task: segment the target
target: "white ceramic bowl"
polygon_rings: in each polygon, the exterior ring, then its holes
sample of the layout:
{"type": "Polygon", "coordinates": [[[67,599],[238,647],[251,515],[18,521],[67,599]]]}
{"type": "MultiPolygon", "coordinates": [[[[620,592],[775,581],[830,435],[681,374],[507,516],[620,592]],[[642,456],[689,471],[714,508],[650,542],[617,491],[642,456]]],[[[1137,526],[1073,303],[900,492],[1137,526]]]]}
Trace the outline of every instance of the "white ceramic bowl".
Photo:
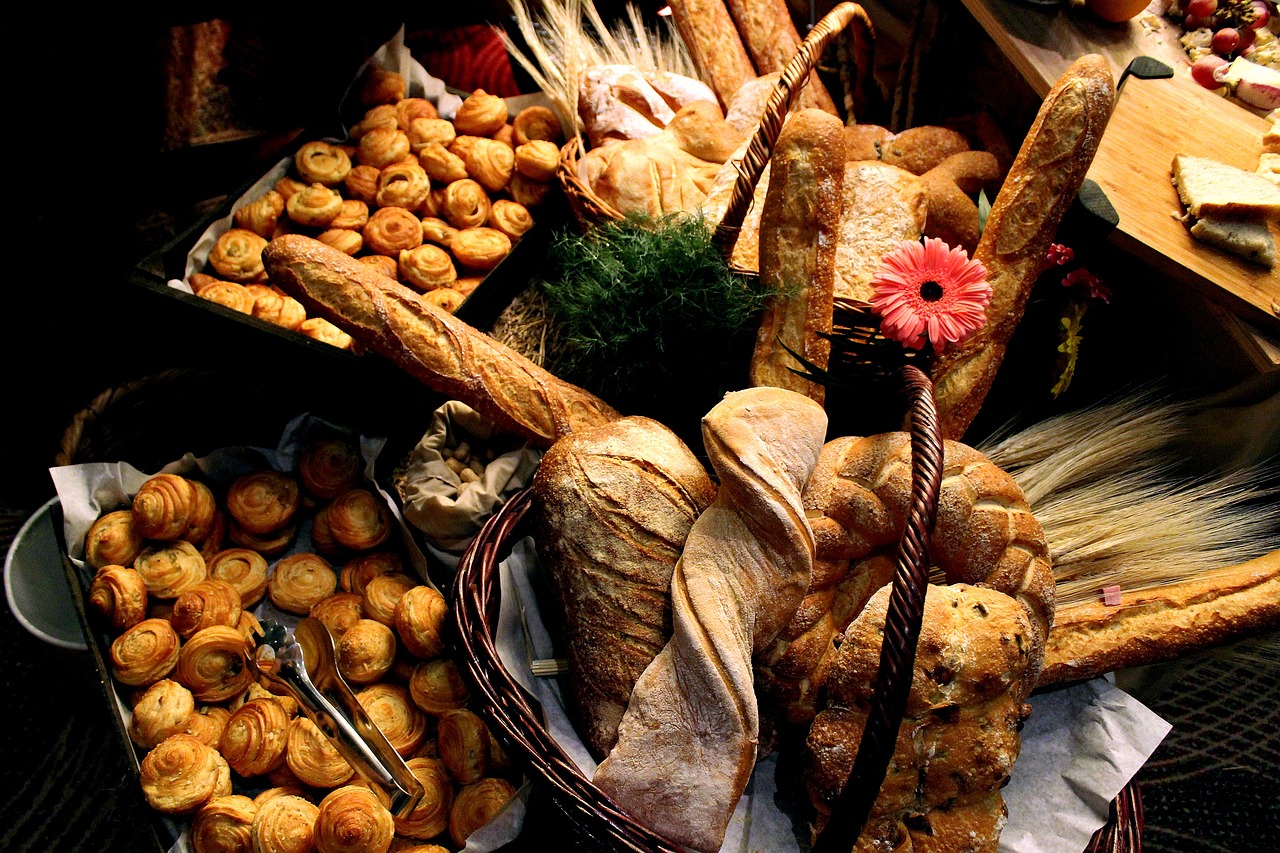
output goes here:
{"type": "Polygon", "coordinates": [[[24,522],[9,549],[4,563],[4,583],[6,596],[11,612],[26,630],[41,640],[63,648],[85,650],[87,646],[63,568],[63,557],[54,524],[54,508],[60,504],[55,496],[24,522]]]}

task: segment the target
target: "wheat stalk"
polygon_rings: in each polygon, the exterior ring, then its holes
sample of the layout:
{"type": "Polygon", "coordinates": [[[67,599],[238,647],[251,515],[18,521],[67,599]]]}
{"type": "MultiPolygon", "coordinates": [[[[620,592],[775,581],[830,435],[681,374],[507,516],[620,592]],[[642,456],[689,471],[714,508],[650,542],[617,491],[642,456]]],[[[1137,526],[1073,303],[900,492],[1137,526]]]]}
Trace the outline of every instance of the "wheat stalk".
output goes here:
{"type": "Polygon", "coordinates": [[[1144,589],[1185,581],[1206,570],[1238,564],[1280,548],[1280,505],[1268,501],[1276,491],[1258,487],[1260,468],[1247,468],[1194,480],[1178,474],[1174,457],[1195,405],[1162,399],[1158,392],[1148,389],[1080,411],[1048,419],[1018,432],[1008,430],[979,443],[976,447],[1017,480],[1049,541],[1060,606],[1096,599],[1100,587],[1115,584],[1127,590],[1144,589]]]}

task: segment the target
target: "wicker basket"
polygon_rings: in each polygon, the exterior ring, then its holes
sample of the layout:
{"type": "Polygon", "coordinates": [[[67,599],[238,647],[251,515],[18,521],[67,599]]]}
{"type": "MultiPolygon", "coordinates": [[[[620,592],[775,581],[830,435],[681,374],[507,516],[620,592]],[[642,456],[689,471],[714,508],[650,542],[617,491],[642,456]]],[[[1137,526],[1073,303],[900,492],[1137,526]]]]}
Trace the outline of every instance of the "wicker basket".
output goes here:
{"type": "MultiPolygon", "coordinates": [[[[498,654],[494,634],[499,606],[498,564],[522,533],[521,523],[532,507],[533,497],[528,488],[504,505],[473,540],[459,564],[450,593],[463,666],[492,728],[546,790],[550,799],[593,847],[612,850],[679,853],[679,849],[628,816],[588,779],[544,727],[534,701],[505,669],[498,654]]],[[[909,366],[901,373],[912,403],[913,499],[900,547],[886,625],[886,635],[869,718],[848,786],[815,850],[852,848],[883,782],[905,708],[928,581],[928,546],[941,481],[942,445],[930,382],[920,370],[909,366]]]]}

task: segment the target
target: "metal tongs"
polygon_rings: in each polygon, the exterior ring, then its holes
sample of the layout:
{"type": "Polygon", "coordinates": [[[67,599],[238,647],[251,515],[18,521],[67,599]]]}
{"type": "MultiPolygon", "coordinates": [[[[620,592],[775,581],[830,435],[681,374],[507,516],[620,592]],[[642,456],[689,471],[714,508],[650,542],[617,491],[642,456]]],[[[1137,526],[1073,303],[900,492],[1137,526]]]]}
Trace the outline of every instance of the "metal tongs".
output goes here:
{"type": "Polygon", "coordinates": [[[337,668],[334,641],[328,629],[319,619],[308,617],[300,620],[291,632],[283,623],[264,619],[254,634],[255,649],[248,659],[250,667],[264,679],[268,690],[278,695],[293,696],[307,716],[334,745],[365,781],[382,789],[391,798],[390,812],[397,817],[408,817],[424,793],[423,786],[370,718],[337,668]]]}

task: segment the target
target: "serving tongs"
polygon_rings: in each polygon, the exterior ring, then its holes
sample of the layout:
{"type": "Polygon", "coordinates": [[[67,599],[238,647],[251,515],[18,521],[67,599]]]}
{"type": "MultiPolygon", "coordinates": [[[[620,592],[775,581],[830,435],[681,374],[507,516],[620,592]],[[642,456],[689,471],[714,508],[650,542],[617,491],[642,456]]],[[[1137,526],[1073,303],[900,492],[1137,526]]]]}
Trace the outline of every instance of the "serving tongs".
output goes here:
{"type": "Polygon", "coordinates": [[[397,817],[408,817],[424,793],[423,787],[366,712],[337,668],[334,641],[328,629],[319,619],[305,617],[291,631],[286,625],[271,619],[263,620],[254,632],[254,650],[248,660],[250,667],[264,679],[268,690],[274,694],[292,696],[306,715],[334,745],[365,781],[382,789],[390,798],[390,812],[397,817]]]}

